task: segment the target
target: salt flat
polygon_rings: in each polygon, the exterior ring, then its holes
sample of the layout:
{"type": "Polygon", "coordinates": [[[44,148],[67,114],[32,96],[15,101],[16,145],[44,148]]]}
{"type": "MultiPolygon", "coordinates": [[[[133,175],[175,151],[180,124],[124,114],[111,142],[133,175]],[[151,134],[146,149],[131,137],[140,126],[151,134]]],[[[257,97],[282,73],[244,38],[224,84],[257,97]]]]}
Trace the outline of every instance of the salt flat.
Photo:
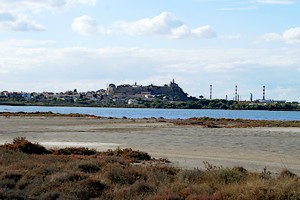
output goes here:
{"type": "Polygon", "coordinates": [[[10,142],[16,137],[24,137],[33,142],[37,142],[47,147],[55,147],[82,146],[102,150],[113,149],[117,147],[126,148],[131,148],[147,152],[151,155],[157,158],[161,157],[170,159],[177,166],[185,168],[204,167],[203,161],[207,161],[217,166],[221,165],[230,167],[235,166],[243,166],[248,169],[258,171],[262,171],[264,167],[276,173],[286,168],[300,175],[300,128],[205,128],[198,126],[178,126],[168,121],[152,119],[114,119],[102,118],[98,119],[88,118],[52,117],[0,117],[0,143],[10,142]]]}

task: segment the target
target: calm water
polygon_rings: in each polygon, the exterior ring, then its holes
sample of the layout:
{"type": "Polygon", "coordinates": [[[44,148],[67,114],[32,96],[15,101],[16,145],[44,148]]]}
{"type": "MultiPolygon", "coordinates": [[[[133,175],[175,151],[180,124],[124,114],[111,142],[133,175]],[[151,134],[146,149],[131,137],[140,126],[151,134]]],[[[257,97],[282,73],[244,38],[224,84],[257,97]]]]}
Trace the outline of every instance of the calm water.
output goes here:
{"type": "Polygon", "coordinates": [[[162,117],[168,119],[175,119],[179,118],[184,119],[192,117],[201,117],[206,116],[214,118],[231,118],[235,119],[238,118],[247,119],[270,120],[300,120],[300,112],[294,111],[259,111],[237,110],[213,110],[203,109],[199,110],[193,109],[159,109],[137,108],[102,108],[80,107],[52,107],[30,106],[0,106],[0,112],[46,112],[50,111],[54,113],[68,114],[72,113],[89,114],[99,116],[123,118],[121,117],[134,118],[148,118],[155,117],[157,118],[162,117]]]}

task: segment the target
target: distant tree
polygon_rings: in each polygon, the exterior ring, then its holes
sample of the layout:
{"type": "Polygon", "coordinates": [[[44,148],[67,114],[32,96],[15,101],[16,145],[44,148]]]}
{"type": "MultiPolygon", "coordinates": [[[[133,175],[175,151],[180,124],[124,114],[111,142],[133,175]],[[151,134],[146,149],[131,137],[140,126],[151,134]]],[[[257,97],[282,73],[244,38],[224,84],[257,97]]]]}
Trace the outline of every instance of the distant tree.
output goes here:
{"type": "Polygon", "coordinates": [[[181,98],[177,95],[176,95],[172,98],[176,101],[179,101],[180,99],[181,98]]]}

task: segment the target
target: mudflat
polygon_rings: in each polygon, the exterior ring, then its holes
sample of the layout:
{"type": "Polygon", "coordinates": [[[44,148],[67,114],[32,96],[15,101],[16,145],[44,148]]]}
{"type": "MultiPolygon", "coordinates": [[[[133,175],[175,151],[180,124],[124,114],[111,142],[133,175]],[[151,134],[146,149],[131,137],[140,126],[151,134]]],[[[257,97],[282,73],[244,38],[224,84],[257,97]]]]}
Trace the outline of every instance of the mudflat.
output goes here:
{"type": "Polygon", "coordinates": [[[156,158],[167,158],[176,166],[184,168],[204,168],[203,161],[207,161],[214,165],[227,167],[242,166],[249,170],[258,171],[262,171],[265,167],[269,170],[275,173],[279,172],[283,169],[288,169],[300,175],[300,128],[274,128],[270,127],[266,128],[204,128],[200,126],[192,125],[176,125],[170,121],[158,119],[120,119],[77,117],[31,117],[9,116],[11,117],[0,116],[0,144],[10,142],[16,137],[26,137],[29,141],[38,143],[48,148],[75,146],[94,148],[101,150],[113,149],[117,147],[124,148],[130,148],[147,152],[152,156],[156,158]]]}

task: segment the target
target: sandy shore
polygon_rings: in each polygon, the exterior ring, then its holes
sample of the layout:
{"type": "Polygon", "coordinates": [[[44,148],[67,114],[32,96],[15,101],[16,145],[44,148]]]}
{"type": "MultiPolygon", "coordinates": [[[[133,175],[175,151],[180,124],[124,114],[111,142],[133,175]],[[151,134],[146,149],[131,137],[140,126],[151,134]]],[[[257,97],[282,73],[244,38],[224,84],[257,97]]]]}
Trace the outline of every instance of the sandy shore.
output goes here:
{"type": "Polygon", "coordinates": [[[10,142],[16,137],[24,137],[33,142],[37,142],[47,147],[83,146],[100,150],[114,149],[119,146],[122,148],[131,148],[147,152],[155,158],[163,157],[173,161],[174,165],[185,168],[191,168],[195,167],[204,168],[203,161],[207,161],[215,165],[221,165],[230,167],[235,166],[243,166],[248,169],[258,171],[262,171],[265,166],[272,172],[279,173],[284,167],[300,175],[300,128],[204,128],[197,126],[177,126],[172,123],[166,122],[160,122],[154,119],[141,119],[137,120],[127,119],[109,119],[103,118],[99,119],[81,118],[55,117],[0,117],[0,144],[10,142]]]}

